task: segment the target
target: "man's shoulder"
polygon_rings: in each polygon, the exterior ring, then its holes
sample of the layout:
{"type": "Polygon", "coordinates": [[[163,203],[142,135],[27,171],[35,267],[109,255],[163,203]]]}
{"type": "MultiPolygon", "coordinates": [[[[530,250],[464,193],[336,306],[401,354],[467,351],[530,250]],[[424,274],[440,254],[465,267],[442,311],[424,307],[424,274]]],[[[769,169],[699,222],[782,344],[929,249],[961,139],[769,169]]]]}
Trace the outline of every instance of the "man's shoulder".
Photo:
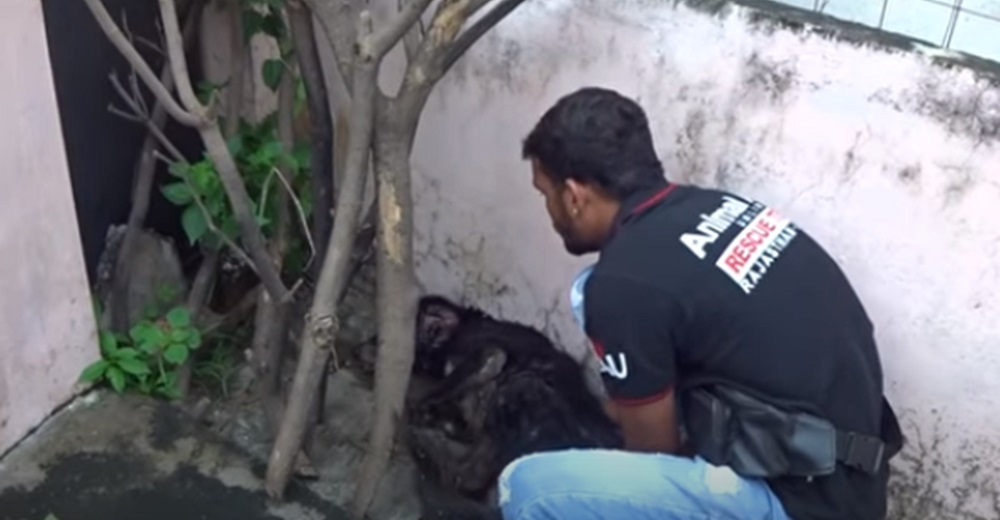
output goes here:
{"type": "Polygon", "coordinates": [[[653,308],[664,310],[674,303],[673,295],[674,291],[665,283],[671,278],[652,274],[640,269],[629,269],[627,265],[620,263],[597,262],[584,287],[584,298],[590,310],[604,309],[617,316],[632,309],[637,311],[653,308]]]}

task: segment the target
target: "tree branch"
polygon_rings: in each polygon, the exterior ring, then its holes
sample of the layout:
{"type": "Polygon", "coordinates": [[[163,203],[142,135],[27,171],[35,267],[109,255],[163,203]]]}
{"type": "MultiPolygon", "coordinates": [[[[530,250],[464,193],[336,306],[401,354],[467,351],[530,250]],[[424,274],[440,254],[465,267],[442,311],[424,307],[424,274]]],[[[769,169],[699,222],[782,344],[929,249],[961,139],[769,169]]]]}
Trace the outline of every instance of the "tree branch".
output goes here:
{"type": "MultiPolygon", "coordinates": [[[[442,76],[462,57],[475,42],[523,3],[526,0],[501,0],[498,4],[485,14],[470,27],[458,36],[456,40],[446,47],[440,59],[439,71],[442,76]]],[[[478,7],[473,6],[471,12],[474,13],[490,0],[477,0],[478,7]]]]}
{"type": "Polygon", "coordinates": [[[411,0],[405,4],[394,20],[388,23],[385,29],[374,35],[372,45],[374,50],[374,54],[378,56],[383,56],[389,52],[420,19],[424,12],[433,0],[411,0]]]}
{"type": "MultiPolygon", "coordinates": [[[[186,111],[177,102],[135,48],[128,40],[112,19],[100,0],[84,0],[95,19],[109,40],[126,59],[170,115],[182,124],[193,127],[197,127],[205,124],[204,118],[186,111]]],[[[180,82],[174,71],[176,84],[180,82]]],[[[176,17],[173,24],[177,27],[176,17]]],[[[179,29],[175,36],[179,36],[179,29]]]]}
{"type": "Polygon", "coordinates": [[[352,89],[353,83],[352,60],[352,49],[355,42],[356,30],[353,23],[355,19],[351,7],[351,2],[347,0],[334,1],[330,0],[301,0],[315,16],[322,28],[328,42],[331,46],[337,67],[337,71],[349,98],[353,97],[352,89]]]}
{"type": "Polygon", "coordinates": [[[173,72],[175,85],[181,101],[190,112],[204,120],[206,109],[200,103],[194,91],[187,66],[175,2],[175,0],[159,0],[161,15],[166,43],[166,49],[169,61],[173,72]]]}
{"type": "Polygon", "coordinates": [[[333,226],[332,212],[335,192],[333,145],[334,131],[329,98],[316,41],[312,13],[303,3],[297,0],[289,0],[287,4],[290,30],[294,42],[300,70],[305,87],[310,125],[310,152],[311,178],[314,206],[311,231],[307,231],[317,242],[313,251],[314,257],[308,271],[314,280],[318,277],[333,226]]]}
{"type": "Polygon", "coordinates": [[[282,496],[292,471],[292,466],[306,432],[308,416],[317,401],[319,384],[339,329],[337,319],[338,301],[348,285],[347,275],[362,199],[364,183],[368,168],[374,121],[374,107],[379,59],[371,55],[371,14],[365,9],[358,16],[358,40],[355,50],[353,78],[354,101],[351,106],[350,141],[342,185],[338,193],[336,210],[337,220],[324,259],[316,289],[303,332],[303,342],[290,395],[282,417],[281,426],[271,451],[268,464],[265,487],[270,497],[277,498],[282,496]]]}

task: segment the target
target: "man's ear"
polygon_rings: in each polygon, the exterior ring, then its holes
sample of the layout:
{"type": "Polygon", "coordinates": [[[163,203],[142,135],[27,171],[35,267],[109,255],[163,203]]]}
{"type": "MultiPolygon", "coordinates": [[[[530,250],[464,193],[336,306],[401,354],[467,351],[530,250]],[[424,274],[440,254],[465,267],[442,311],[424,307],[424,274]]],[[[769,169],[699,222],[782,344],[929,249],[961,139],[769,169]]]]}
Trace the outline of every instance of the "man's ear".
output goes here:
{"type": "Polygon", "coordinates": [[[564,183],[564,190],[566,193],[566,202],[573,208],[581,209],[590,202],[592,191],[589,186],[574,179],[567,179],[564,183]]]}

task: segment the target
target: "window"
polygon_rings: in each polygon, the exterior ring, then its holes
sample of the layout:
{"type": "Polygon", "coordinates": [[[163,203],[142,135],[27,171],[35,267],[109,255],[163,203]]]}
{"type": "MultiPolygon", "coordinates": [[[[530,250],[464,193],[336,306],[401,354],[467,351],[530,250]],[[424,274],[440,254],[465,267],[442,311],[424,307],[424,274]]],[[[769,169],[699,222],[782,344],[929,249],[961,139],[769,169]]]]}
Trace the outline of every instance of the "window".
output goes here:
{"type": "Polygon", "coordinates": [[[840,19],[858,23],[925,41],[941,47],[1000,62],[1000,0],[776,0],[777,2],[825,14],[840,19]]]}

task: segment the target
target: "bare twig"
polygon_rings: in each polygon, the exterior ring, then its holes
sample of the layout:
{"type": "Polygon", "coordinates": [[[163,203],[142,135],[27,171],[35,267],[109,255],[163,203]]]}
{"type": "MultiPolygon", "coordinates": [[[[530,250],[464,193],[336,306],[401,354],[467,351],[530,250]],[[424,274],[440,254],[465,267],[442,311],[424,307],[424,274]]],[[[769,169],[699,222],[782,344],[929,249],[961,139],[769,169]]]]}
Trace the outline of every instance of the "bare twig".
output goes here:
{"type": "Polygon", "coordinates": [[[169,139],[163,132],[162,128],[156,124],[151,115],[145,113],[136,98],[129,94],[125,89],[116,75],[112,74],[109,79],[114,88],[121,98],[129,107],[132,111],[131,115],[112,106],[109,106],[109,111],[119,116],[145,125],[150,135],[156,139],[171,157],[175,161],[187,162],[185,158],[178,148],[169,139]]]}
{"type": "MultiPolygon", "coordinates": [[[[202,125],[206,122],[201,118],[184,110],[177,102],[134,47],[128,40],[112,19],[100,0],[84,0],[98,23],[111,42],[127,60],[171,116],[183,124],[194,127],[202,125]]],[[[178,40],[178,49],[182,48],[178,40]]],[[[179,79],[175,76],[175,82],[179,79]]]]}
{"type": "Polygon", "coordinates": [[[296,214],[306,240],[310,250],[310,258],[307,264],[315,258],[316,252],[316,247],[310,228],[309,230],[308,220],[299,198],[292,187],[289,182],[278,168],[274,168],[272,172],[280,181],[291,201],[296,209],[296,214]]]}

